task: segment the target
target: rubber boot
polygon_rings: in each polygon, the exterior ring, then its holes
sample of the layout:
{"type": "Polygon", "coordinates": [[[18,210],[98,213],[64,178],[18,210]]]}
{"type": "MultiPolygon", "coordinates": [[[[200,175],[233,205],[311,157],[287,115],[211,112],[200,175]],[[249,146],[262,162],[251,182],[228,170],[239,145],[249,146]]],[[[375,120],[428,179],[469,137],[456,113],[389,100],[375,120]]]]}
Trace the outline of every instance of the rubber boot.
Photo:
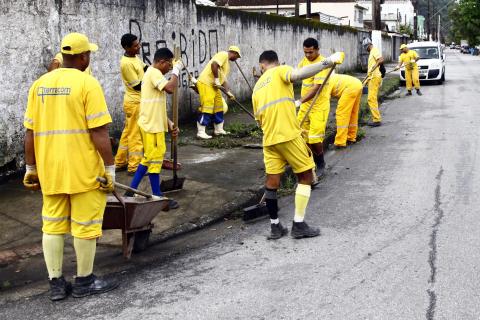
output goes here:
{"type": "Polygon", "coordinates": [[[416,89],[417,95],[422,96],[423,95],[421,91],[419,90],[421,89],[417,89],[417,91],[416,89]]]}
{"type": "Polygon", "coordinates": [[[198,121],[197,124],[197,137],[201,139],[210,139],[213,137],[206,133],[206,126],[201,125],[198,121]]]}
{"type": "Polygon", "coordinates": [[[230,133],[226,131],[225,131],[223,127],[224,126],[224,122],[220,122],[222,123],[214,124],[214,134],[217,135],[227,135],[230,133]]]}

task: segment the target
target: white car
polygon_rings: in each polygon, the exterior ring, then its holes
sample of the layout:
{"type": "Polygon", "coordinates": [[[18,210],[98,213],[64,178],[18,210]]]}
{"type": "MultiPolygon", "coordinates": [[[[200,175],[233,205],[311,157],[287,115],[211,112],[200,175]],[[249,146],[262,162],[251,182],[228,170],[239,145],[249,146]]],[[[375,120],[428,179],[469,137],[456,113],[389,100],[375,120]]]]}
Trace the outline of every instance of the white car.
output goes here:
{"type": "MultiPolygon", "coordinates": [[[[410,50],[415,50],[421,59],[416,62],[419,68],[419,77],[421,81],[434,81],[441,84],[445,81],[445,56],[441,43],[429,41],[430,42],[414,42],[407,45],[410,50]]],[[[403,84],[405,81],[405,70],[403,66],[400,72],[400,79],[403,84]]]]}

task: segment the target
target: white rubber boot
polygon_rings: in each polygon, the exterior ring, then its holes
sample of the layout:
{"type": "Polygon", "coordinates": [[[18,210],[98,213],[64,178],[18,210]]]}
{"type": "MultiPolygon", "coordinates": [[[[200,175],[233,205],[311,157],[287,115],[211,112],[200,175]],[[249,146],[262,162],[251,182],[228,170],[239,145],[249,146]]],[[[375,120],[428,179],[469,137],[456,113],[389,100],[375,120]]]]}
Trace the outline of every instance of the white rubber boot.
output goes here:
{"type": "Polygon", "coordinates": [[[230,133],[223,129],[224,123],[225,122],[222,122],[218,124],[214,124],[214,134],[217,135],[227,135],[230,133]]]}
{"type": "Polygon", "coordinates": [[[206,126],[201,125],[198,121],[197,124],[197,137],[201,139],[210,139],[213,137],[206,133],[206,126]]]}

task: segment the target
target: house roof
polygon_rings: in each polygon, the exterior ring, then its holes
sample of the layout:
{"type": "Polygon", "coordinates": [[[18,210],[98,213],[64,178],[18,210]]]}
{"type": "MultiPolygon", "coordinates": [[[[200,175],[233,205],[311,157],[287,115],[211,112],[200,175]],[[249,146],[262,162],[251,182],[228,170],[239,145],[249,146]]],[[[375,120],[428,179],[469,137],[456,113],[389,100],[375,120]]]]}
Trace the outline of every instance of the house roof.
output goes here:
{"type": "MultiPolygon", "coordinates": [[[[217,0],[217,6],[224,6],[228,4],[228,6],[268,6],[277,5],[277,0],[217,0]]],[[[312,3],[333,3],[331,2],[339,3],[352,2],[356,2],[356,0],[311,0],[312,3]]],[[[294,5],[296,1],[290,0],[278,0],[278,5],[294,5]]],[[[306,2],[301,0],[300,3],[304,3],[306,2]]]]}

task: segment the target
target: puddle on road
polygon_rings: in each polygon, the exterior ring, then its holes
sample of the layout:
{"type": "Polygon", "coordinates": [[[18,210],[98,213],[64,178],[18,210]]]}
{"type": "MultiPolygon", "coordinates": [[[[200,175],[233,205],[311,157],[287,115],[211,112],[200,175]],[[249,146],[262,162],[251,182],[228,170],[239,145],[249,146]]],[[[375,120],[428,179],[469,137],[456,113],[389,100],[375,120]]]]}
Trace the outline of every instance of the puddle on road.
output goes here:
{"type": "Polygon", "coordinates": [[[191,159],[185,159],[185,157],[182,161],[183,163],[194,164],[195,164],[214,161],[225,157],[227,153],[228,152],[224,151],[222,152],[210,154],[198,155],[195,158],[191,159]]]}

